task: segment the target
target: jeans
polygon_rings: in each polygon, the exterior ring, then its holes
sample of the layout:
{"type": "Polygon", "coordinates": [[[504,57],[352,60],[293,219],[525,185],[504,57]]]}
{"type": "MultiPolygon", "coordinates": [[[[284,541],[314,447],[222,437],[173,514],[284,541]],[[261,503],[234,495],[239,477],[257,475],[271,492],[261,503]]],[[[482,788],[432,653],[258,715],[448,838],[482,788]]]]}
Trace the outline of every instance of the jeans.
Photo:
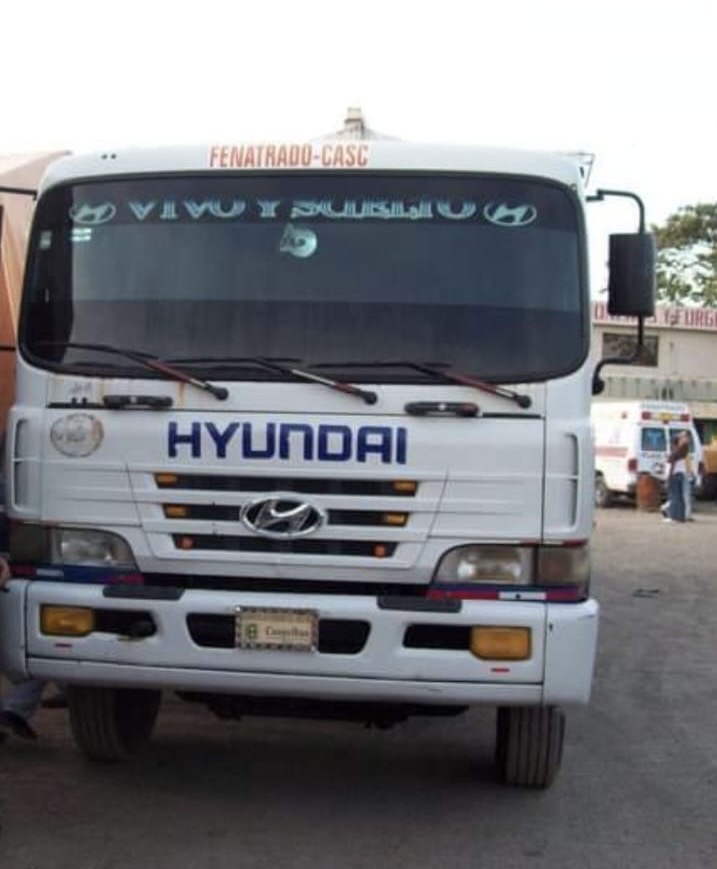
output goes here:
{"type": "Polygon", "coordinates": [[[672,473],[668,481],[669,517],[672,521],[684,522],[686,518],[686,503],[685,498],[684,481],[686,476],[683,472],[672,473]]]}
{"type": "Polygon", "coordinates": [[[683,480],[683,494],[685,506],[685,519],[688,520],[692,517],[693,482],[689,475],[685,474],[683,480]]]}
{"type": "Polygon", "coordinates": [[[4,702],[0,698],[0,714],[4,711],[13,712],[26,720],[30,719],[40,704],[45,684],[42,680],[28,679],[21,682],[11,684],[4,702]]]}

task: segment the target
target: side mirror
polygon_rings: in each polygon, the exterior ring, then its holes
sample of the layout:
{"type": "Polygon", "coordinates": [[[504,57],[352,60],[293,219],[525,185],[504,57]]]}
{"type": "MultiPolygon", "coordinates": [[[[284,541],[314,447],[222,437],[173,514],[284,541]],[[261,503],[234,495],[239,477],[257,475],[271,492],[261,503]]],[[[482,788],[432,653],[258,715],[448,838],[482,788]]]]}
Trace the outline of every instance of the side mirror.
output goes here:
{"type": "Polygon", "coordinates": [[[648,233],[612,234],[609,239],[608,314],[638,317],[649,317],[654,314],[656,281],[656,247],[654,235],[648,233]]]}

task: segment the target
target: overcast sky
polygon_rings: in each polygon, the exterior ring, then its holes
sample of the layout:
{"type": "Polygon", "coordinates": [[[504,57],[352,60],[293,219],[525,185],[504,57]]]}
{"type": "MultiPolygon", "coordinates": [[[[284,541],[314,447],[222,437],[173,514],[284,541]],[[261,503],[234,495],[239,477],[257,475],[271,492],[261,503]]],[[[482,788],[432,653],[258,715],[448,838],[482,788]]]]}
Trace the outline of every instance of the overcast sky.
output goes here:
{"type": "MultiPolygon", "coordinates": [[[[405,139],[589,151],[596,155],[592,186],[634,189],[644,197],[649,222],[660,222],[681,204],[717,200],[717,111],[715,107],[717,16],[716,0],[685,0],[668,4],[653,0],[448,0],[432,3],[379,0],[244,0],[191,2],[156,0],[5,0],[0,17],[0,67],[2,74],[0,153],[147,144],[308,138],[339,128],[348,105],[360,105],[372,128],[405,139]]],[[[618,232],[633,229],[636,213],[626,201],[619,207],[595,206],[618,232]]]]}

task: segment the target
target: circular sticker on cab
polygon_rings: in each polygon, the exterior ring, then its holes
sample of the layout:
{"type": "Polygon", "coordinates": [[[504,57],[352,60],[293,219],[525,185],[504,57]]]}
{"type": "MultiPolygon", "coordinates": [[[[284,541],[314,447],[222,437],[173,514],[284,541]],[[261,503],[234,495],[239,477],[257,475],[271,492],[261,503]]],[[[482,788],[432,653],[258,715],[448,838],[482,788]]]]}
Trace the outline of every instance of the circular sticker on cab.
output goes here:
{"type": "Polygon", "coordinates": [[[102,442],[104,434],[102,425],[99,419],[90,414],[84,413],[73,413],[56,420],[51,427],[50,434],[51,443],[59,452],[68,457],[86,457],[95,452],[102,442]]]}

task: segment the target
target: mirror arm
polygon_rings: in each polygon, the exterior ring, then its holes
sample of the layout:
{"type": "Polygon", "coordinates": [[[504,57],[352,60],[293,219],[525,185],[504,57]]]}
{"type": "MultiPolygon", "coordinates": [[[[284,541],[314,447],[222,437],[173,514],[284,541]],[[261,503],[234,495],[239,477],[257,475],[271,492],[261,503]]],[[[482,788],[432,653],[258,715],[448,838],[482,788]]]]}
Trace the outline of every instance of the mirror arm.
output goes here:
{"type": "MultiPolygon", "coordinates": [[[[639,361],[644,345],[644,316],[638,316],[637,342],[632,355],[625,357],[610,357],[601,360],[596,367],[593,375],[592,386],[592,391],[594,395],[602,393],[605,387],[605,383],[601,375],[602,370],[605,365],[611,364],[630,365],[639,361]]],[[[637,205],[639,214],[638,227],[638,234],[646,234],[645,206],[641,198],[633,192],[629,191],[602,188],[596,190],[595,193],[586,197],[587,201],[601,201],[610,196],[631,198],[637,205]]]]}
{"type": "Polygon", "coordinates": [[[597,189],[595,193],[586,197],[587,201],[602,201],[608,196],[626,197],[634,200],[638,206],[639,212],[639,222],[638,231],[641,235],[645,233],[645,208],[642,199],[635,193],[628,191],[608,189],[597,189]]]}
{"type": "Polygon", "coordinates": [[[602,393],[605,387],[605,383],[601,375],[601,371],[605,365],[612,364],[630,365],[639,361],[644,345],[644,317],[639,316],[638,321],[637,342],[634,350],[630,356],[622,357],[610,357],[602,359],[597,365],[593,374],[592,387],[592,394],[597,395],[602,393]]]}

